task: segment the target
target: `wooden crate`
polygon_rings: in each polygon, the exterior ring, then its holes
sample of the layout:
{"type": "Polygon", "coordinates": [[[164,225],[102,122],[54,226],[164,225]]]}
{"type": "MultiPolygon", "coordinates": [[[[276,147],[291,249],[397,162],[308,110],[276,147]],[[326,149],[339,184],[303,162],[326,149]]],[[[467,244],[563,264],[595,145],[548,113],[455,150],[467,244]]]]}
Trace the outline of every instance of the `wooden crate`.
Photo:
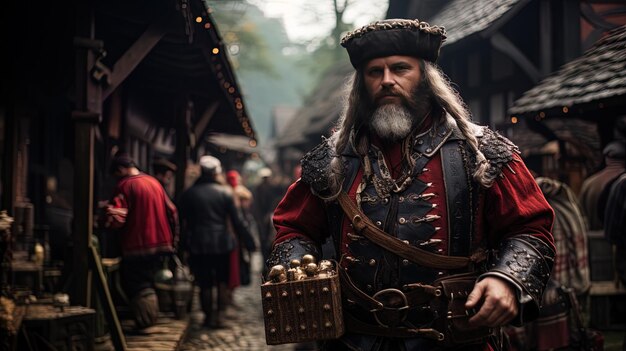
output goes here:
{"type": "Polygon", "coordinates": [[[261,286],[262,300],[267,345],[269,345],[331,339],[339,338],[345,331],[341,306],[341,292],[338,274],[327,278],[314,278],[281,283],[267,283],[261,286]]]}

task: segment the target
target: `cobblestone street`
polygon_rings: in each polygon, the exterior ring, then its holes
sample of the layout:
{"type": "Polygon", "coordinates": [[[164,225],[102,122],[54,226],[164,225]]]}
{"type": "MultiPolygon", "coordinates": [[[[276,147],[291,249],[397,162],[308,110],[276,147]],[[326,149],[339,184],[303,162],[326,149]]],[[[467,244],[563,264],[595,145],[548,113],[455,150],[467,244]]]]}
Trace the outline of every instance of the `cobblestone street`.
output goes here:
{"type": "Polygon", "coordinates": [[[252,350],[291,351],[295,349],[294,344],[270,346],[266,344],[260,297],[260,285],[261,255],[257,252],[252,257],[252,283],[248,286],[240,287],[235,290],[234,297],[236,307],[226,312],[226,327],[222,329],[208,329],[200,327],[203,319],[203,314],[200,310],[197,298],[194,300],[188,333],[180,349],[184,351],[207,350],[219,351],[236,350],[252,350]]]}

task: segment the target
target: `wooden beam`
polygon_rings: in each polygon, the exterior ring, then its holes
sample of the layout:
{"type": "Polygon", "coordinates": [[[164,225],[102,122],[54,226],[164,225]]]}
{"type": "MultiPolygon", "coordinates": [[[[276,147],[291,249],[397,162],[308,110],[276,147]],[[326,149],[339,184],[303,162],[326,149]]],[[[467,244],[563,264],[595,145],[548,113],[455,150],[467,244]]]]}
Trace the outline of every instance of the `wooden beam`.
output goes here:
{"type": "Polygon", "coordinates": [[[539,23],[540,31],[540,70],[543,77],[547,76],[552,70],[552,55],[553,51],[552,40],[552,21],[550,0],[541,0],[540,5],[539,23]]]}
{"type": "MultiPolygon", "coordinates": [[[[215,100],[208,106],[197,123],[194,128],[194,134],[197,140],[203,136],[209,123],[217,110],[220,104],[220,100],[215,100]]],[[[200,143],[196,141],[196,148],[200,143]]]]}
{"type": "Polygon", "coordinates": [[[161,22],[154,22],[146,30],[118,60],[113,67],[109,85],[104,90],[102,96],[102,101],[105,101],[110,95],[133,71],[137,66],[148,54],[165,35],[167,31],[167,27],[161,22]]]}
{"type": "Polygon", "coordinates": [[[496,49],[500,51],[517,63],[520,68],[526,73],[533,83],[538,83],[542,75],[539,70],[523,52],[513,44],[510,40],[500,33],[496,32],[491,36],[490,41],[491,45],[496,49]]]}

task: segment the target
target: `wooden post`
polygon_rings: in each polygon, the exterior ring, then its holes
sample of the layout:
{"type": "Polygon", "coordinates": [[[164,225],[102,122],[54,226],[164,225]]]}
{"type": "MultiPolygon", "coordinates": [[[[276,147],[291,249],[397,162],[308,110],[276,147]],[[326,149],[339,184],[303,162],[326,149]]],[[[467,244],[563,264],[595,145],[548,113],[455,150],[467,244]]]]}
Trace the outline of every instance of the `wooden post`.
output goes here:
{"type": "Polygon", "coordinates": [[[91,237],[93,225],[93,190],[94,168],[94,127],[99,121],[99,114],[86,112],[74,111],[73,116],[75,125],[74,194],[73,249],[72,273],[73,275],[71,300],[72,304],[89,307],[90,301],[91,273],[88,268],[88,252],[91,246],[91,237]]]}
{"type": "Polygon", "coordinates": [[[90,72],[96,61],[96,51],[102,46],[102,42],[94,40],[94,12],[93,1],[78,2],[77,6],[75,47],[76,51],[75,64],[76,79],[75,98],[76,108],[72,113],[75,129],[74,180],[73,245],[71,303],[75,305],[90,306],[91,275],[88,266],[88,253],[90,248],[93,223],[94,150],[95,128],[101,117],[101,86],[93,81],[90,76],[90,72]]]}

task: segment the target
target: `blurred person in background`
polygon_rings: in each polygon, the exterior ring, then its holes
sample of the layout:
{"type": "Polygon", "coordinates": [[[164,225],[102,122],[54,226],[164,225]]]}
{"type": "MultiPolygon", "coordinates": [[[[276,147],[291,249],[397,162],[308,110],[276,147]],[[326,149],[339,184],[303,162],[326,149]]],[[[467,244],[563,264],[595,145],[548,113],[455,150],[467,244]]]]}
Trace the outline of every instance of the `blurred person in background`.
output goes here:
{"type": "MultiPolygon", "coordinates": [[[[222,311],[221,304],[225,299],[228,289],[229,275],[231,271],[231,253],[237,246],[237,237],[244,238],[251,238],[250,233],[240,218],[232,191],[229,186],[224,184],[224,177],[220,161],[216,157],[208,155],[200,158],[201,175],[192,186],[183,193],[180,200],[180,209],[183,228],[182,248],[189,256],[189,262],[191,270],[200,289],[200,303],[205,316],[203,326],[217,328],[223,327],[222,311]],[[214,299],[215,290],[218,292],[214,299]],[[232,230],[228,229],[232,223],[232,230]]],[[[251,252],[255,249],[253,241],[244,241],[243,243],[251,252]]]]}
{"type": "Polygon", "coordinates": [[[549,204],[555,210],[555,219],[552,231],[556,248],[555,262],[550,279],[544,292],[538,319],[522,327],[507,329],[513,350],[520,351],[561,349],[591,350],[594,343],[598,343],[600,334],[593,335],[586,328],[586,320],[585,315],[588,311],[589,290],[591,286],[587,239],[587,226],[582,208],[572,190],[564,183],[557,180],[544,177],[537,177],[536,181],[549,204]]]}
{"type": "Polygon", "coordinates": [[[586,178],[582,184],[578,198],[583,209],[589,225],[589,230],[603,230],[604,210],[607,204],[608,194],[608,190],[613,182],[625,171],[626,149],[625,144],[623,140],[616,140],[609,143],[603,150],[605,167],[599,171],[586,178]]]}
{"type": "Polygon", "coordinates": [[[131,157],[123,152],[118,152],[111,162],[110,171],[118,180],[109,204],[106,209],[106,227],[120,229],[122,252],[121,271],[122,285],[125,293],[130,300],[137,328],[144,329],[155,324],[158,317],[158,302],[153,282],[156,272],[162,268],[164,260],[174,253],[178,237],[178,215],[176,207],[170,200],[160,183],[153,177],[140,171],[131,157]]]}

